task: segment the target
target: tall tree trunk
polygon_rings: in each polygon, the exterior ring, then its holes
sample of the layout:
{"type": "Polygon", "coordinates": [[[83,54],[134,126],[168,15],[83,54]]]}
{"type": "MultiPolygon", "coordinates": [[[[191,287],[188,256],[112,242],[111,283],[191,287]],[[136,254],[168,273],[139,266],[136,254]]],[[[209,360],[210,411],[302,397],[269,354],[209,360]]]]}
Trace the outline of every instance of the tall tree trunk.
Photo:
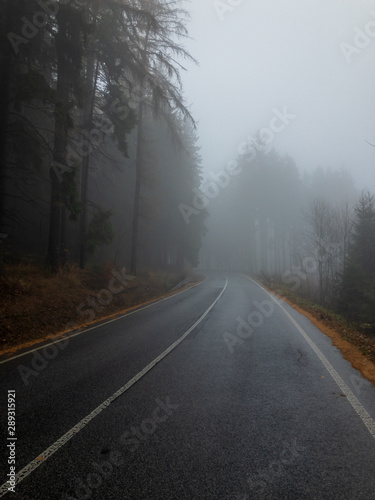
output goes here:
{"type": "Polygon", "coordinates": [[[261,259],[261,267],[263,272],[268,273],[268,247],[267,242],[268,232],[268,228],[267,223],[265,219],[261,219],[260,224],[260,237],[261,259]]]}
{"type": "MultiPolygon", "coordinates": [[[[61,222],[62,212],[61,187],[61,181],[58,177],[55,169],[51,168],[50,175],[51,182],[50,201],[49,237],[48,242],[47,262],[51,267],[52,271],[56,272],[61,263],[61,250],[64,246],[64,242],[62,239],[62,226],[61,222]]],[[[54,135],[53,162],[56,164],[64,164],[65,158],[65,154],[67,143],[66,132],[64,126],[56,119],[54,135]]]]}
{"type": "Polygon", "coordinates": [[[176,253],[176,267],[178,272],[179,272],[183,271],[184,267],[184,247],[182,242],[178,242],[177,244],[176,253]]]}
{"type": "MultiPolygon", "coordinates": [[[[8,0],[5,9],[5,18],[3,22],[3,27],[1,31],[1,36],[2,40],[0,58],[1,58],[0,69],[0,232],[5,231],[5,223],[4,217],[5,209],[6,179],[7,152],[8,130],[9,107],[10,91],[10,81],[12,70],[12,63],[14,60],[12,49],[6,38],[6,34],[12,31],[12,21],[16,12],[16,6],[14,1],[8,0]]],[[[0,276],[4,274],[3,258],[2,258],[4,242],[5,241],[1,240],[0,276]]]]}
{"type": "MultiPolygon", "coordinates": [[[[95,62],[95,53],[93,47],[91,46],[88,57],[86,74],[87,90],[84,112],[83,127],[85,131],[90,132],[93,127],[93,118],[95,94],[96,91],[99,65],[98,61],[95,62]]],[[[82,269],[85,267],[86,253],[87,210],[87,199],[90,159],[90,154],[88,149],[87,153],[82,160],[81,171],[81,201],[82,209],[80,219],[80,225],[79,229],[80,241],[79,264],[82,269]]]]}
{"type": "MultiPolygon", "coordinates": [[[[136,162],[136,171],[135,188],[133,210],[132,229],[131,252],[130,273],[135,276],[137,273],[137,252],[139,223],[139,210],[142,173],[141,174],[142,165],[143,130],[144,99],[145,97],[145,78],[141,84],[141,90],[140,101],[138,107],[138,124],[137,139],[136,162]]],[[[146,28],[144,48],[141,55],[142,57],[144,67],[147,71],[148,67],[147,51],[148,45],[149,27],[146,28]]]]}
{"type": "Polygon", "coordinates": [[[136,275],[137,271],[137,247],[138,239],[139,217],[139,206],[140,202],[141,180],[142,177],[141,172],[142,167],[143,125],[143,115],[144,109],[143,96],[143,91],[138,108],[138,124],[137,139],[136,162],[136,171],[135,188],[133,210],[132,229],[131,252],[130,274],[136,275]]]}
{"type": "MultiPolygon", "coordinates": [[[[64,165],[66,160],[66,155],[68,140],[67,124],[65,120],[66,115],[63,110],[69,100],[69,78],[70,66],[64,48],[64,40],[68,33],[68,23],[67,6],[61,5],[59,13],[59,32],[56,38],[57,60],[57,77],[56,94],[57,100],[55,118],[53,156],[53,165],[64,165]]],[[[61,222],[62,210],[61,187],[61,177],[59,178],[57,173],[58,167],[50,170],[51,187],[50,200],[49,238],[48,243],[47,262],[51,267],[52,271],[56,272],[61,263],[61,249],[65,246],[62,240],[62,226],[61,222]]]]}

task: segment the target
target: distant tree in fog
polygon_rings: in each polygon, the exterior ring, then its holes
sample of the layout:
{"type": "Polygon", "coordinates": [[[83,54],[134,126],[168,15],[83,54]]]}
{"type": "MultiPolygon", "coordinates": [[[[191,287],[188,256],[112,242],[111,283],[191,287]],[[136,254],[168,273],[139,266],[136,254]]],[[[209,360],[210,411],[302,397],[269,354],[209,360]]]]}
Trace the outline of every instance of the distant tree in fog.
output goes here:
{"type": "Polygon", "coordinates": [[[344,268],[341,285],[339,301],[340,310],[345,313],[349,319],[371,324],[375,329],[375,197],[371,193],[362,193],[358,202],[355,207],[355,213],[353,223],[351,240],[347,259],[344,268]]]}
{"type": "Polygon", "coordinates": [[[310,281],[316,274],[318,293],[314,297],[321,305],[335,304],[335,294],[338,277],[344,266],[347,251],[347,247],[350,228],[349,211],[349,205],[333,206],[326,198],[314,198],[305,212],[305,217],[307,224],[306,242],[304,248],[304,256],[310,258],[310,281]]]}

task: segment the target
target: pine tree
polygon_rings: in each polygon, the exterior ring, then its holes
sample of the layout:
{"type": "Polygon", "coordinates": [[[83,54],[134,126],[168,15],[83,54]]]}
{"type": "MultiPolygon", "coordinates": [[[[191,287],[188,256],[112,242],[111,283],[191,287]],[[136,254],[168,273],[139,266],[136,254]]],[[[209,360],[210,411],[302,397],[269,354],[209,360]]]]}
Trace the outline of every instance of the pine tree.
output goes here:
{"type": "Polygon", "coordinates": [[[75,104],[81,107],[82,91],[81,73],[82,65],[83,49],[87,28],[84,16],[79,4],[72,3],[65,5],[60,3],[56,18],[56,33],[54,37],[54,42],[56,50],[56,102],[54,110],[55,123],[54,130],[53,159],[53,167],[50,172],[51,184],[49,234],[49,239],[47,259],[52,269],[56,270],[62,262],[62,258],[65,247],[65,236],[64,232],[65,216],[62,197],[63,183],[56,169],[65,167],[68,147],[68,135],[74,124],[71,112],[75,104]]]}
{"type": "Polygon", "coordinates": [[[375,327],[375,197],[368,192],[362,194],[355,208],[355,216],[353,222],[352,233],[352,237],[347,260],[343,271],[339,302],[339,306],[349,319],[363,323],[371,324],[375,327]]]}
{"type": "MultiPolygon", "coordinates": [[[[143,42],[139,48],[139,55],[145,70],[145,77],[139,81],[138,92],[139,103],[138,108],[138,126],[135,193],[134,199],[132,229],[131,256],[130,272],[135,275],[137,271],[137,266],[139,207],[141,187],[141,182],[143,126],[143,114],[146,106],[150,105],[156,115],[160,114],[170,126],[172,132],[177,132],[173,122],[170,118],[175,110],[179,111],[194,124],[194,121],[182,98],[180,71],[183,67],[177,62],[177,58],[185,58],[193,60],[189,53],[178,43],[179,39],[187,36],[185,21],[188,13],[179,7],[180,0],[165,1],[161,0],[154,1],[142,0],[138,3],[152,16],[147,23],[140,24],[139,34],[143,42]]],[[[178,139],[178,133],[174,136],[178,139]]]]}

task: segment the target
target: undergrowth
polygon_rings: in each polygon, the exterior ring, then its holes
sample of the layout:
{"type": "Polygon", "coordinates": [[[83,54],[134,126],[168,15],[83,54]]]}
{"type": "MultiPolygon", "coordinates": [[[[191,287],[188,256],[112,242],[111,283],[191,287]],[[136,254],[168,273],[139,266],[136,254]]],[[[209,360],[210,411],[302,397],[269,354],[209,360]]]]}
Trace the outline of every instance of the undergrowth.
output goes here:
{"type": "Polygon", "coordinates": [[[328,308],[324,307],[309,300],[305,297],[299,295],[293,291],[286,285],[282,283],[275,283],[273,289],[275,293],[309,313],[328,327],[336,332],[345,340],[356,346],[369,360],[375,363],[375,335],[370,325],[351,322],[346,318],[328,308]]]}
{"type": "MultiPolygon", "coordinates": [[[[0,349],[5,350],[11,347],[49,337],[65,331],[67,325],[73,322],[83,326],[90,316],[81,312],[92,307],[95,313],[90,315],[95,321],[157,298],[167,293],[187,276],[185,274],[164,271],[156,272],[141,270],[135,280],[129,281],[123,288],[118,281],[116,287],[122,291],[114,294],[108,292],[109,285],[114,278],[114,267],[109,263],[82,270],[75,264],[67,264],[59,270],[57,274],[52,274],[40,263],[19,260],[7,264],[5,268],[5,276],[0,278],[0,295],[2,299],[0,303],[0,349]],[[101,291],[105,291],[103,297],[108,299],[104,305],[99,303],[101,291]],[[91,304],[83,306],[88,300],[91,304]]],[[[117,273],[122,274],[122,269],[117,268],[117,273]]]]}

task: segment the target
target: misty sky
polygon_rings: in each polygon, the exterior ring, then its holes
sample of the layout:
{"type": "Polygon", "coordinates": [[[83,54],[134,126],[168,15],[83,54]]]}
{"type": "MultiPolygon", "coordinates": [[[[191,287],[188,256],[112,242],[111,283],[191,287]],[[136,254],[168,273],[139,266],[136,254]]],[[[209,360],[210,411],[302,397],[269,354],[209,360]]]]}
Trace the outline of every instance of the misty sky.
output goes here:
{"type": "Polygon", "coordinates": [[[214,0],[191,0],[186,5],[192,16],[188,31],[194,40],[185,42],[185,46],[200,63],[199,68],[189,64],[184,76],[185,98],[199,124],[198,132],[205,173],[223,168],[226,163],[236,158],[239,144],[258,130],[269,126],[275,108],[281,111],[286,107],[289,113],[296,116],[282,132],[277,133],[271,145],[282,153],[289,153],[296,161],[299,167],[308,171],[317,166],[339,168],[343,166],[352,171],[359,187],[375,191],[375,150],[366,141],[375,143],[375,1],[353,0],[223,0],[222,4],[239,3],[220,16],[214,0]],[[355,42],[356,28],[373,33],[372,37],[355,42]],[[346,58],[343,52],[342,43],[350,44],[355,50],[352,54],[348,44],[346,58]]]}

